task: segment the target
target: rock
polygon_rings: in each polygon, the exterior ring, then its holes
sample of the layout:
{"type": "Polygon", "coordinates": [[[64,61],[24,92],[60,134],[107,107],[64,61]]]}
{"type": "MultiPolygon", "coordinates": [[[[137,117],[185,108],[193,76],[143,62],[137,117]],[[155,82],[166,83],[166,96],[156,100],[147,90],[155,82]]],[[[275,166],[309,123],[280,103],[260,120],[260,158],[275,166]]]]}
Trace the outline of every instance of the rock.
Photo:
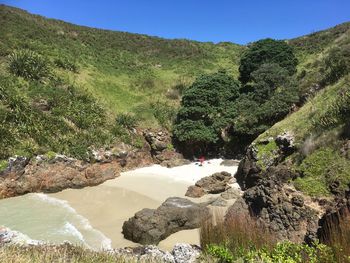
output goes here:
{"type": "Polygon", "coordinates": [[[275,140],[275,141],[277,145],[283,153],[288,155],[289,154],[293,152],[294,152],[295,148],[294,142],[295,140],[293,135],[289,132],[285,132],[282,134],[277,136],[275,140]]]}
{"type": "Polygon", "coordinates": [[[210,203],[211,206],[226,207],[227,205],[227,201],[221,197],[219,197],[215,199],[210,203]]]}
{"type": "Polygon", "coordinates": [[[223,160],[220,164],[220,165],[225,166],[238,166],[240,161],[231,159],[225,159],[227,160],[223,160]]]}
{"type": "Polygon", "coordinates": [[[259,218],[260,221],[268,228],[275,233],[278,239],[283,240],[288,240],[299,243],[304,241],[306,236],[317,232],[317,226],[315,226],[315,222],[317,222],[317,212],[303,205],[303,199],[299,196],[293,196],[292,199],[285,189],[283,183],[279,178],[278,173],[274,175],[274,171],[279,171],[278,167],[269,170],[264,174],[264,178],[258,181],[257,185],[246,190],[243,197],[253,215],[259,218]]]}
{"type": "Polygon", "coordinates": [[[227,200],[236,199],[239,197],[240,197],[240,191],[234,188],[231,188],[227,190],[220,195],[223,199],[227,200]]]}
{"type": "Polygon", "coordinates": [[[242,197],[238,197],[234,204],[228,208],[228,209],[225,216],[225,220],[229,220],[230,217],[235,216],[241,217],[243,218],[247,216],[250,216],[249,209],[249,208],[245,201],[242,197]]]}
{"type": "Polygon", "coordinates": [[[193,185],[195,186],[189,186],[187,191],[185,195],[186,196],[194,198],[198,198],[204,196],[206,193],[204,189],[200,187],[193,185]]]}
{"type": "Polygon", "coordinates": [[[201,221],[209,216],[209,209],[202,204],[196,204],[187,199],[175,197],[170,197],[161,206],[156,209],[144,209],[138,212],[131,218],[123,224],[123,233],[125,238],[132,241],[143,244],[157,244],[162,240],[174,233],[181,230],[198,228],[201,221]]]}
{"type": "Polygon", "coordinates": [[[242,190],[245,190],[257,184],[257,182],[261,177],[261,169],[258,164],[257,151],[254,145],[252,145],[248,147],[246,154],[239,164],[237,172],[235,175],[235,177],[242,190]]]}
{"type": "Polygon", "coordinates": [[[172,252],[172,254],[176,263],[191,263],[196,262],[196,261],[200,255],[201,250],[200,249],[199,247],[187,244],[182,244],[184,243],[180,244],[176,244],[173,249],[172,252]]]}
{"type": "Polygon", "coordinates": [[[126,248],[114,249],[113,252],[115,254],[121,256],[125,259],[131,260],[133,262],[151,262],[174,263],[194,263],[200,255],[201,249],[197,246],[186,244],[181,244],[183,243],[175,245],[171,252],[164,251],[160,250],[157,246],[151,245],[144,246],[132,248],[126,248]]]}
{"type": "Polygon", "coordinates": [[[304,205],[304,198],[300,195],[297,195],[293,196],[291,200],[292,204],[297,206],[299,207],[303,207],[304,205]]]}
{"type": "Polygon", "coordinates": [[[8,160],[8,165],[7,167],[1,174],[5,176],[8,174],[13,173],[20,175],[24,173],[24,170],[27,165],[29,162],[29,158],[21,156],[13,156],[15,157],[10,157],[8,160]]]}
{"type": "Polygon", "coordinates": [[[210,176],[205,177],[201,179],[195,183],[195,187],[191,186],[187,189],[186,196],[193,197],[200,197],[202,192],[202,191],[198,189],[198,187],[202,189],[204,193],[211,194],[216,194],[221,193],[225,191],[230,188],[229,183],[232,178],[231,174],[227,172],[219,172],[221,173],[216,173],[210,176]]]}
{"type": "Polygon", "coordinates": [[[154,133],[156,132],[145,131],[144,133],[144,137],[151,147],[153,153],[155,154],[164,150],[167,149],[168,146],[171,142],[170,136],[167,132],[161,131],[154,133]]]}

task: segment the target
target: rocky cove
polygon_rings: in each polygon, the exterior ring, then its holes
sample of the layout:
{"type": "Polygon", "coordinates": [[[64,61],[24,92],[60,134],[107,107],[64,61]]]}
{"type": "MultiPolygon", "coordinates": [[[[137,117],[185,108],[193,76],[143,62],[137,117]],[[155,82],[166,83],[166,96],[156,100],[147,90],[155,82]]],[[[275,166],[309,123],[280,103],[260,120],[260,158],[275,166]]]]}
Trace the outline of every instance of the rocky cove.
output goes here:
{"type": "Polygon", "coordinates": [[[209,215],[211,209],[226,210],[240,195],[240,191],[232,176],[236,172],[238,162],[215,159],[205,162],[203,166],[183,159],[177,154],[152,143],[146,143],[143,150],[131,150],[124,145],[119,146],[119,151],[113,150],[113,154],[107,151],[95,151],[95,160],[91,162],[81,161],[57,154],[50,156],[44,155],[29,159],[22,157],[11,158],[7,168],[2,172],[0,186],[1,194],[4,199],[0,200],[0,224],[4,227],[1,231],[1,242],[21,244],[60,244],[67,241],[73,244],[81,244],[93,249],[106,249],[130,247],[136,247],[140,245],[156,244],[165,251],[171,251],[176,243],[187,243],[199,246],[199,231],[200,221],[209,215]],[[152,230],[150,224],[163,225],[152,230]],[[142,217],[143,222],[136,222],[142,217]],[[169,226],[169,220],[174,224],[169,226]],[[166,158],[161,156],[171,156],[166,158]]]}

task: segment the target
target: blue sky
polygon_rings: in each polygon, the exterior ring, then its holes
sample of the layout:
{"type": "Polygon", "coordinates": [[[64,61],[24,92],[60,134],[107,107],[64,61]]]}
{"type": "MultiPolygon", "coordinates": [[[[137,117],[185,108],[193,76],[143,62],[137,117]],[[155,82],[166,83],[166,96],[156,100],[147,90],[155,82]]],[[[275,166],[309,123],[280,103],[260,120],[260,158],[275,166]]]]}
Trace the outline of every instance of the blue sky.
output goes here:
{"type": "Polygon", "coordinates": [[[292,38],[330,27],[343,22],[350,21],[350,0],[219,0],[126,0],[122,1],[116,0],[100,0],[96,1],[88,0],[0,0],[0,3],[18,7],[33,13],[42,15],[51,18],[55,18],[77,24],[100,28],[140,33],[168,38],[184,38],[202,41],[210,41],[214,42],[227,41],[243,44],[267,37],[282,39],[292,38]]]}

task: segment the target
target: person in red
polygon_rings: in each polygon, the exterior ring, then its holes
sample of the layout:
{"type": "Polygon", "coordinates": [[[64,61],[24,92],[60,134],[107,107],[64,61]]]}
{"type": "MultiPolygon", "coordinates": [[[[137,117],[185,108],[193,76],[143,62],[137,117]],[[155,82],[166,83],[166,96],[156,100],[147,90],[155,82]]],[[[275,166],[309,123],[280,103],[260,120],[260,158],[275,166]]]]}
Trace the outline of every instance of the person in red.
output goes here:
{"type": "Polygon", "coordinates": [[[199,158],[200,166],[202,166],[205,160],[205,158],[206,157],[202,156],[199,158]]]}

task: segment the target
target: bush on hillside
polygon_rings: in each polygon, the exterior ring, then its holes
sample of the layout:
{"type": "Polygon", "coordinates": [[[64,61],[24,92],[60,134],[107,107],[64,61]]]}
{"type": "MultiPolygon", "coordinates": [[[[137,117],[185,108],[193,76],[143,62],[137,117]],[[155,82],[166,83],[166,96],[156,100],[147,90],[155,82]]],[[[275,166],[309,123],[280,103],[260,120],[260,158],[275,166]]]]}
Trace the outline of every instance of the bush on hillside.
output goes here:
{"type": "Polygon", "coordinates": [[[248,82],[252,79],[251,73],[259,69],[261,65],[268,63],[275,63],[287,70],[290,75],[294,74],[296,71],[296,67],[298,62],[295,56],[293,48],[283,41],[279,41],[271,39],[264,39],[253,43],[243,55],[241,59],[239,68],[240,76],[240,81],[244,84],[248,82]]]}
{"type": "Polygon", "coordinates": [[[20,50],[13,53],[9,56],[9,68],[10,72],[17,76],[23,77],[28,80],[40,80],[44,78],[49,77],[51,72],[48,60],[44,57],[32,51],[28,50],[20,50]]]}
{"type": "Polygon", "coordinates": [[[326,57],[323,62],[323,67],[321,70],[321,72],[324,77],[320,83],[324,85],[332,84],[336,82],[341,78],[349,73],[350,73],[350,44],[344,46],[340,47],[335,47],[331,49],[326,57]]]}
{"type": "Polygon", "coordinates": [[[71,71],[75,73],[78,73],[79,69],[77,64],[76,62],[64,57],[59,57],[54,60],[55,65],[60,68],[71,71]]]}
{"type": "Polygon", "coordinates": [[[177,110],[174,106],[166,102],[157,100],[159,101],[150,104],[151,108],[151,109],[154,116],[158,122],[161,126],[167,129],[170,129],[174,121],[176,116],[177,110]]]}
{"type": "Polygon", "coordinates": [[[221,131],[229,125],[234,115],[233,109],[234,103],[239,95],[239,83],[224,72],[210,74],[201,76],[188,88],[184,92],[182,99],[181,104],[175,123],[173,132],[176,140],[189,146],[197,146],[203,151],[208,145],[218,143],[221,138],[221,131]]]}
{"type": "Polygon", "coordinates": [[[116,120],[117,125],[119,125],[122,127],[130,130],[136,127],[138,122],[138,119],[133,115],[129,113],[121,113],[117,115],[116,120]]]}

